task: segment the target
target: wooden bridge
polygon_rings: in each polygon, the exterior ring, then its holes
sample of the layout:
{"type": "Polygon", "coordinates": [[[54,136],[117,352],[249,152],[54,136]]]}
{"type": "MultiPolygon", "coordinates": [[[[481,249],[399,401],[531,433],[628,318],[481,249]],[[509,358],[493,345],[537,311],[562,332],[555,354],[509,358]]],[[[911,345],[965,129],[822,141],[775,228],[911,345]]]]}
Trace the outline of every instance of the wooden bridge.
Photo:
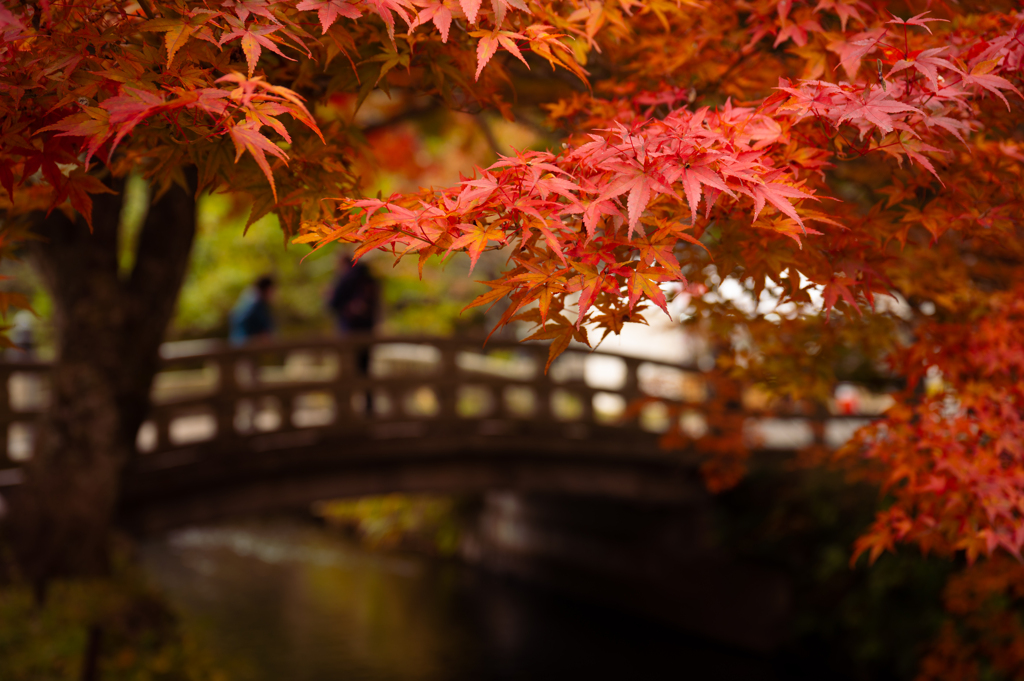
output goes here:
{"type": "MultiPolygon", "coordinates": [[[[126,473],[122,519],[139,530],[159,530],[239,513],[303,506],[322,499],[394,492],[468,493],[494,489],[663,501],[685,500],[703,492],[695,473],[701,436],[708,428],[704,411],[708,396],[706,377],[698,368],[598,352],[567,352],[544,374],[547,346],[463,339],[363,337],[230,347],[216,340],[165,344],[162,370],[155,379],[150,416],[138,433],[138,455],[126,473]],[[683,404],[680,425],[697,444],[679,452],[658,447],[659,435],[671,425],[665,403],[683,404]],[[368,351],[372,358],[368,373],[358,369],[368,351]]],[[[0,363],[0,488],[21,484],[20,463],[31,455],[34,419],[47,407],[47,364],[38,362],[0,363]]],[[[750,415],[741,427],[764,448],[789,449],[818,442],[835,445],[865,419],[846,416],[773,418],[750,415]]]]}

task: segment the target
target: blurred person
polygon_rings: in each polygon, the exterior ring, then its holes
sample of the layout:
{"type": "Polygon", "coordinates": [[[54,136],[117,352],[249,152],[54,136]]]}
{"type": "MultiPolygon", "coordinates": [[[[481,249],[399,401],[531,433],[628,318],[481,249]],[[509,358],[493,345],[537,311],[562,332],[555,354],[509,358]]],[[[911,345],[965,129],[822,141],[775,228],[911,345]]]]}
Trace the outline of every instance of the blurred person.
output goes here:
{"type": "Polygon", "coordinates": [[[10,332],[10,340],[16,347],[8,349],[5,354],[8,359],[15,361],[27,361],[34,358],[36,346],[35,337],[35,316],[30,310],[21,310],[14,315],[13,322],[10,332]]]}
{"type": "Polygon", "coordinates": [[[327,305],[334,315],[338,331],[344,335],[363,332],[372,332],[377,322],[379,293],[379,284],[369,267],[363,262],[353,262],[351,253],[343,250],[338,259],[337,274],[329,292],[327,305]]]}
{"type": "MultiPolygon", "coordinates": [[[[6,360],[14,362],[30,362],[36,359],[36,315],[28,310],[20,310],[14,315],[13,324],[10,330],[10,339],[14,346],[6,349],[3,356],[6,360]]],[[[46,405],[43,377],[39,372],[14,372],[10,375],[8,384],[9,398],[20,405],[30,405],[41,408],[46,405]]]]}
{"type": "MultiPolygon", "coordinates": [[[[335,280],[328,292],[327,305],[334,317],[339,334],[345,336],[364,333],[372,334],[378,320],[379,290],[379,283],[369,267],[363,261],[353,262],[352,253],[344,249],[339,255],[335,280]]],[[[364,377],[369,375],[370,349],[368,345],[356,349],[356,369],[359,376],[364,377]]],[[[372,395],[368,392],[366,396],[366,414],[372,414],[372,395]]]]}
{"type": "Polygon", "coordinates": [[[845,383],[841,383],[836,387],[834,397],[837,410],[839,414],[846,415],[854,415],[860,412],[861,394],[855,386],[845,383]]]}
{"type": "Polygon", "coordinates": [[[275,325],[270,305],[276,285],[273,277],[269,275],[261,275],[252,286],[243,291],[231,312],[229,318],[229,339],[232,345],[242,345],[254,339],[267,338],[273,333],[275,325]]]}

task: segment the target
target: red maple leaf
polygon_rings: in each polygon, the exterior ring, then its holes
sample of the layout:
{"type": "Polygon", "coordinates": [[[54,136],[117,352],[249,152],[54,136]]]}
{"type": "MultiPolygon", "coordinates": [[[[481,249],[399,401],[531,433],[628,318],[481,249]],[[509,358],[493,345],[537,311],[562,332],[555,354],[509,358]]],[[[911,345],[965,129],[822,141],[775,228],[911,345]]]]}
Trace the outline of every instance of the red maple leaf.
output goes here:
{"type": "Polygon", "coordinates": [[[266,151],[287,162],[287,154],[259,131],[261,126],[257,121],[247,121],[229,128],[229,133],[236,149],[235,163],[239,160],[245,151],[249,152],[254,158],[269,182],[276,202],[277,196],[273,174],[266,156],[266,151]]]}
{"type": "Polygon", "coordinates": [[[996,94],[1010,111],[1010,105],[1001,90],[1009,90],[1024,98],[1023,94],[1006,79],[991,73],[1001,61],[1001,56],[978,64],[967,74],[962,75],[964,85],[974,85],[996,94]]]}
{"type": "Polygon", "coordinates": [[[249,78],[252,78],[263,47],[269,49],[283,58],[291,61],[295,60],[282,53],[275,41],[268,37],[279,30],[281,26],[265,26],[251,25],[247,28],[240,22],[229,16],[228,21],[234,26],[234,30],[224,32],[219,41],[219,45],[223,46],[227,42],[236,38],[241,38],[241,45],[247,61],[249,78]]]}
{"type": "Polygon", "coordinates": [[[887,32],[885,28],[875,28],[854,35],[848,38],[841,38],[828,43],[827,49],[839,55],[840,64],[851,81],[856,78],[862,59],[880,46],[880,42],[887,32]]]}
{"type": "Polygon", "coordinates": [[[859,121],[865,121],[877,127],[884,133],[890,133],[893,129],[893,122],[891,116],[899,113],[914,112],[924,115],[919,109],[894,99],[888,91],[879,86],[872,86],[864,90],[863,96],[859,97],[853,96],[849,97],[847,105],[841,109],[841,114],[836,120],[837,125],[849,121],[855,124],[859,121]]]}
{"type": "Polygon", "coordinates": [[[922,18],[931,12],[929,11],[925,11],[906,20],[896,17],[886,23],[891,24],[895,24],[907,26],[915,26],[922,27],[930,33],[933,31],[926,24],[933,22],[949,22],[945,19],[931,18],[922,18]]]}
{"type": "Polygon", "coordinates": [[[112,155],[114,150],[122,139],[144,120],[162,110],[166,104],[163,95],[127,86],[123,86],[120,90],[120,94],[103,101],[99,106],[109,113],[109,119],[110,127],[116,131],[108,153],[108,160],[112,155]]]}
{"type": "Polygon", "coordinates": [[[421,8],[410,26],[410,31],[423,24],[431,20],[442,36],[442,42],[446,43],[449,37],[450,26],[453,18],[451,10],[443,0],[429,0],[424,4],[420,4],[421,8]]]}
{"type": "Polygon", "coordinates": [[[514,39],[527,40],[526,36],[515,32],[496,30],[487,32],[483,31],[477,31],[470,33],[471,37],[480,37],[477,48],[477,68],[475,76],[478,80],[484,67],[491,59],[496,52],[499,46],[503,47],[529,68],[528,64],[516,44],[514,39]]]}
{"type": "Polygon", "coordinates": [[[395,26],[394,13],[403,19],[407,26],[411,26],[412,21],[409,16],[407,9],[411,6],[409,0],[364,0],[371,10],[372,10],[382,18],[387,28],[392,44],[394,44],[395,26]]]}
{"type": "Polygon", "coordinates": [[[956,67],[949,61],[938,56],[949,49],[948,47],[940,47],[921,51],[917,53],[911,52],[906,58],[898,60],[893,66],[888,75],[890,79],[895,74],[907,69],[912,68],[923,74],[931,84],[934,90],[939,90],[938,69],[943,68],[952,71],[957,71],[956,67]]]}
{"type": "Polygon", "coordinates": [[[351,3],[346,0],[303,0],[296,5],[297,10],[313,10],[317,11],[324,35],[339,16],[353,19],[357,19],[362,16],[361,12],[351,3]]]}

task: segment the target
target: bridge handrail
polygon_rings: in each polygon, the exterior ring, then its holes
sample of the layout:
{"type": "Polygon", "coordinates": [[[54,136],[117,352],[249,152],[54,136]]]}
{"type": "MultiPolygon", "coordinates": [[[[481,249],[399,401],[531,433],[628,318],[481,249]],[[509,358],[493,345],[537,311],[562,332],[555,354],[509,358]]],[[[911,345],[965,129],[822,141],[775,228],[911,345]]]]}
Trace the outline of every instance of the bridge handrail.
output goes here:
{"type": "MultiPolygon", "coordinates": [[[[160,374],[180,372],[183,365],[215,367],[215,375],[203,390],[181,395],[155,394],[148,421],[152,435],[150,450],[156,454],[186,447],[172,437],[172,423],[192,415],[208,414],[215,422],[215,435],[206,442],[211,444],[269,435],[256,427],[256,418],[266,400],[276,401],[280,422],[271,432],[338,432],[356,422],[432,422],[456,431],[462,424],[483,419],[556,424],[567,421],[556,412],[555,400],[562,392],[577,400],[579,412],[570,420],[585,427],[610,425],[595,412],[595,399],[603,392],[627,405],[648,397],[698,408],[706,399],[675,399],[645,391],[640,377],[642,366],[694,375],[703,382],[705,373],[692,363],[677,363],[598,350],[583,351],[573,348],[557,360],[548,374],[543,373],[549,346],[494,338],[484,345],[484,338],[356,335],[343,338],[315,338],[255,342],[244,346],[233,346],[221,340],[189,341],[162,345],[160,374]],[[427,370],[380,376],[361,375],[356,354],[369,348],[380,356],[388,345],[431,347],[436,353],[427,370]],[[270,357],[288,359],[306,352],[318,355],[319,367],[326,367],[326,358],[333,355],[333,374],[325,374],[323,380],[287,374],[279,380],[267,380],[270,357]],[[623,373],[618,387],[590,385],[579,364],[573,376],[571,363],[581,356],[604,356],[621,360],[623,373]],[[465,366],[465,354],[489,356],[503,352],[530,357],[533,370],[522,375],[465,366]],[[330,421],[313,426],[297,424],[298,401],[318,395],[333,404],[330,421]],[[489,389],[490,412],[474,416],[460,415],[457,403],[461,389],[489,389]],[[362,393],[365,403],[372,391],[394,399],[390,416],[367,410],[360,417],[354,406],[362,393]],[[418,415],[401,399],[422,388],[432,392],[436,410],[418,415]],[[515,387],[532,390],[532,414],[515,413],[507,391],[515,387]]],[[[51,364],[42,361],[6,362],[0,362],[0,472],[20,465],[8,453],[8,429],[25,424],[44,410],[44,401],[36,395],[36,402],[11,409],[12,375],[20,373],[39,375],[48,372],[51,364]]],[[[824,441],[824,422],[821,414],[789,417],[811,421],[814,441],[824,441]]],[[[642,431],[641,420],[635,410],[626,410],[615,426],[642,431]]],[[[864,416],[827,416],[831,420],[864,419],[864,416]]],[[[738,408],[732,411],[757,416],[738,408]]]]}
{"type": "MultiPolygon", "coordinates": [[[[242,346],[233,345],[222,339],[203,339],[199,341],[181,341],[162,344],[161,349],[161,359],[165,364],[180,361],[200,359],[211,357],[256,355],[274,352],[284,352],[305,349],[336,349],[359,348],[368,345],[385,345],[394,344],[427,345],[442,349],[452,348],[457,350],[487,353],[497,350],[514,350],[547,357],[549,347],[546,343],[500,339],[487,340],[485,336],[472,336],[448,337],[405,335],[386,336],[354,334],[346,337],[317,337],[293,340],[258,340],[242,346]],[[206,349],[189,351],[189,347],[200,347],[206,349]]],[[[628,362],[649,363],[694,372],[701,371],[695,363],[680,363],[619,353],[598,348],[592,350],[569,348],[568,353],[593,354],[619,358],[628,362]]],[[[0,367],[30,365],[34,368],[48,367],[50,363],[42,362],[17,363],[13,362],[0,362],[0,367]]]]}

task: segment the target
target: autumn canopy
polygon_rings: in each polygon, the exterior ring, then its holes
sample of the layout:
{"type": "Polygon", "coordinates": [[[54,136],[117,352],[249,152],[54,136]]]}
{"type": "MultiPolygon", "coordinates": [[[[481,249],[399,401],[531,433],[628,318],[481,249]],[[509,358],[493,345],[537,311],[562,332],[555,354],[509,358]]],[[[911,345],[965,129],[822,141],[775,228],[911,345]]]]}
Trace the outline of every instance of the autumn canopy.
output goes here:
{"type": "Polygon", "coordinates": [[[144,175],[160,197],[174,188],[248,195],[254,219],[273,211],[295,242],[321,247],[340,241],[420,259],[464,250],[474,265],[483,251],[507,248],[508,268],[476,303],[509,300],[501,322],[532,321],[554,357],[575,340],[593,345],[650,306],[666,308],[670,297],[688,300],[687,317],[719,345],[719,368],[758,380],[770,393],[796,400],[827,400],[838,370],[906,381],[895,408],[842,449],[838,458],[886,490],[884,509],[856,547],[873,559],[902,541],[945,555],[1020,554],[1024,543],[1024,128],[1024,16],[1011,3],[758,0],[727,2],[696,0],[205,0],[201,1],[5,0],[0,12],[0,174],[4,256],[11,254],[48,212],[99,223],[98,204],[131,172],[144,175]],[[363,134],[351,121],[354,110],[378,88],[415,111],[424,94],[451,110],[476,113],[489,108],[511,119],[527,107],[543,111],[561,147],[518,151],[450,186],[387,197],[363,198],[352,161],[363,152],[363,134]],[[741,283],[741,298],[718,295],[726,279],[741,283]]]}

